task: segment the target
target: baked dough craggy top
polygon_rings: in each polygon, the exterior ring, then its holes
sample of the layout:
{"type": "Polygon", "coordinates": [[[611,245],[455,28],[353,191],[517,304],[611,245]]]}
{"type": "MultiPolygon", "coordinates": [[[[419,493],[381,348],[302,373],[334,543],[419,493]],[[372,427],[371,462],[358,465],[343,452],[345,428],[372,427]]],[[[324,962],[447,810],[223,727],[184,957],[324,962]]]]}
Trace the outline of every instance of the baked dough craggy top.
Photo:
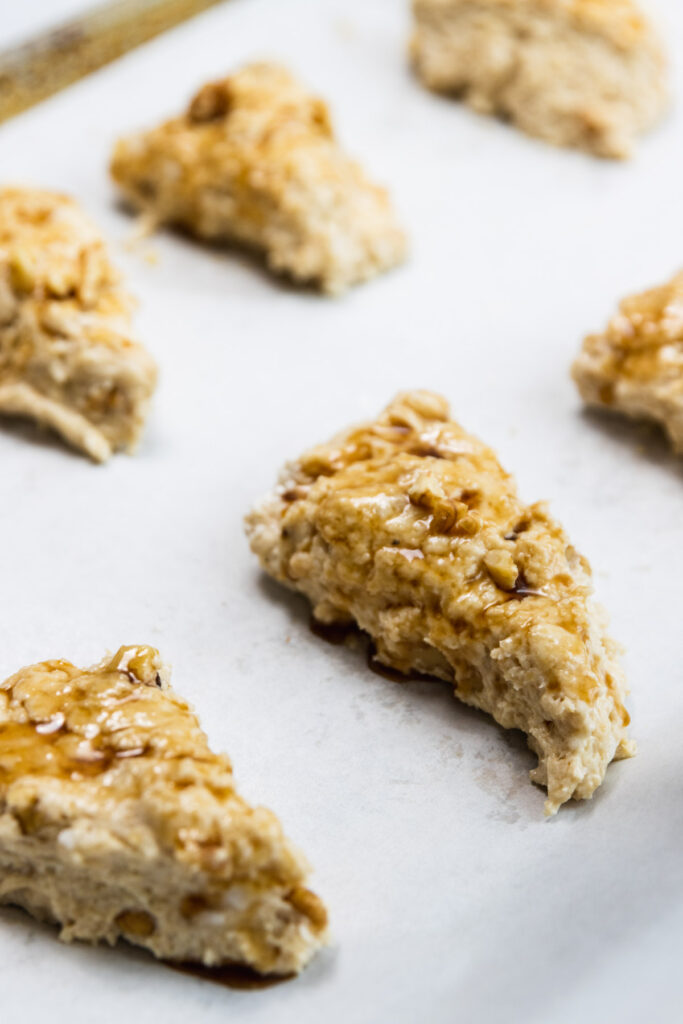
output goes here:
{"type": "Polygon", "coordinates": [[[568,25],[583,31],[595,33],[621,49],[627,49],[638,46],[651,37],[652,29],[639,7],[630,0],[414,0],[415,8],[448,9],[475,5],[481,9],[511,11],[520,16],[538,14],[549,14],[566,19],[568,25]]]}
{"type": "Polygon", "coordinates": [[[130,338],[130,315],[133,303],[111,263],[99,233],[73,200],[60,194],[29,189],[7,188],[0,190],[0,411],[31,416],[47,424],[99,461],[107,458],[115,448],[133,448],[139,436],[156,381],[156,366],[147,351],[130,338]]]}
{"type": "Polygon", "coordinates": [[[557,145],[576,147],[610,159],[629,157],[638,135],[658,122],[668,104],[667,60],[657,32],[635,4],[627,0],[414,0],[415,30],[411,47],[417,71],[429,88],[459,96],[479,113],[500,115],[527,133],[557,145]]]}
{"type": "Polygon", "coordinates": [[[583,354],[594,363],[604,380],[603,404],[611,405],[610,383],[615,384],[622,378],[643,382],[656,380],[667,381],[673,391],[683,397],[683,271],[666,284],[627,298],[620,303],[618,312],[609,323],[605,332],[588,336],[584,341],[583,354]]]}
{"type": "Polygon", "coordinates": [[[436,394],[414,392],[398,396],[375,422],[351,430],[309,452],[286,469],[276,493],[248,517],[247,528],[253,548],[270,574],[309,597],[321,622],[356,622],[373,637],[379,660],[403,672],[420,671],[454,680],[457,696],[492,713],[503,726],[525,729],[541,761],[534,778],[549,785],[548,811],[572,796],[590,796],[613,756],[628,753],[624,686],[613,643],[603,634],[601,620],[591,603],[590,569],[543,504],[525,505],[518,497],[511,477],[502,469],[493,451],[450,420],[447,403],[436,394]]]}
{"type": "Polygon", "coordinates": [[[552,8],[566,8],[567,14],[577,26],[587,31],[599,33],[619,48],[628,49],[653,41],[652,26],[638,5],[630,0],[541,0],[542,5],[552,8]]]}
{"type": "MultiPolygon", "coordinates": [[[[7,188],[0,191],[0,255],[4,286],[18,294],[46,298],[60,298],[75,297],[86,308],[95,307],[103,291],[110,292],[119,282],[119,277],[109,262],[102,239],[96,229],[83,215],[75,203],[67,196],[34,190],[7,188]]],[[[123,293],[117,293],[121,306],[127,308],[123,293]]]]}
{"type": "Polygon", "coordinates": [[[303,87],[285,68],[258,62],[228,77],[205,85],[192,100],[186,113],[151,131],[118,142],[111,164],[112,175],[131,201],[158,221],[178,224],[206,239],[240,242],[264,251],[270,266],[299,280],[319,283],[326,291],[337,292],[399,262],[405,254],[405,237],[396,222],[386,191],[370,182],[358,164],[348,158],[337,144],[326,104],[303,87]]]}
{"type": "MultiPolygon", "coordinates": [[[[237,794],[228,758],[212,752],[193,712],[168,686],[168,674],[155,648],[126,646],[94,668],[82,670],[63,660],[44,662],[22,670],[0,685],[0,857],[4,840],[12,847],[15,822],[22,840],[55,845],[57,859],[72,870],[89,872],[98,883],[109,877],[112,862],[121,871],[149,876],[144,885],[163,909],[179,903],[179,925],[190,929],[193,917],[232,904],[246,912],[247,924],[242,921],[253,966],[262,971],[299,969],[323,938],[326,920],[322,903],[302,885],[308,870],[304,860],[283,835],[278,819],[265,808],[252,808],[237,794]],[[309,937],[296,943],[296,952],[277,949],[276,936],[259,936],[259,899],[272,893],[282,905],[275,908],[283,925],[303,929],[309,937]]],[[[154,933],[129,934],[123,918],[120,932],[166,956],[166,947],[156,948],[154,933]]],[[[125,884],[125,873],[111,882],[125,884]]]]}

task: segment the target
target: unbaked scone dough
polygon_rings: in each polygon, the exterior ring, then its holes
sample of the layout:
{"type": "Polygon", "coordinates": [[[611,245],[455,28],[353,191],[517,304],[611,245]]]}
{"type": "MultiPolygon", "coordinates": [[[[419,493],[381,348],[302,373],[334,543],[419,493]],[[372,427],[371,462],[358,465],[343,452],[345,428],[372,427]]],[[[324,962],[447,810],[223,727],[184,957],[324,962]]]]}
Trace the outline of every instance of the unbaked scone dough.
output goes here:
{"type": "Polygon", "coordinates": [[[664,285],[624,299],[620,304],[618,312],[609,323],[605,332],[588,336],[571,370],[584,401],[589,405],[608,409],[634,418],[655,420],[664,428],[677,452],[683,452],[683,272],[679,272],[671,281],[664,285]]]}
{"type": "Polygon", "coordinates": [[[404,258],[406,243],[385,190],[369,182],[361,168],[342,151],[335,139],[326,104],[303,87],[283,67],[264,63],[249,65],[230,77],[203,86],[184,114],[148,132],[118,141],[110,167],[115,181],[135,207],[148,213],[153,222],[178,224],[204,240],[241,243],[262,252],[271,268],[301,282],[310,282],[330,293],[337,293],[399,263],[404,258]]]}
{"type": "Polygon", "coordinates": [[[251,808],[236,792],[229,760],[212,752],[191,708],[168,687],[167,674],[156,650],[144,647],[125,647],[93,668],[82,670],[63,660],[48,661],[22,670],[0,685],[0,902],[20,905],[36,916],[59,923],[62,939],[115,942],[120,936],[172,961],[197,961],[208,966],[239,962],[263,973],[286,974],[299,971],[325,940],[326,912],[319,899],[304,886],[308,865],[284,836],[278,819],[265,808],[251,808]]]}
{"type": "Polygon", "coordinates": [[[70,197],[32,189],[6,188],[0,190],[0,414],[29,417],[55,430],[67,441],[97,461],[105,461],[115,450],[133,450],[140,438],[157,378],[156,364],[144,348],[130,338],[131,298],[122,288],[99,233],[70,197]]]}
{"type": "Polygon", "coordinates": [[[506,117],[527,133],[561,146],[577,147],[604,157],[628,157],[639,134],[656,123],[667,103],[666,62],[656,33],[632,0],[413,0],[415,27],[411,50],[418,74],[429,88],[461,96],[475,111],[506,117]]]}
{"type": "Polygon", "coordinates": [[[450,419],[447,402],[436,394],[418,391],[399,395],[375,421],[347,431],[286,467],[276,490],[246,518],[251,547],[270,576],[311,599],[315,619],[326,624],[355,623],[372,637],[379,662],[406,674],[417,671],[453,681],[458,698],[491,714],[503,727],[523,729],[539,763],[531,778],[547,787],[546,813],[552,814],[569,798],[589,798],[601,783],[610,762],[633,752],[626,733],[625,685],[614,642],[605,633],[603,612],[593,603],[590,567],[542,504],[526,505],[518,499],[513,480],[501,467],[492,451],[450,419]]]}

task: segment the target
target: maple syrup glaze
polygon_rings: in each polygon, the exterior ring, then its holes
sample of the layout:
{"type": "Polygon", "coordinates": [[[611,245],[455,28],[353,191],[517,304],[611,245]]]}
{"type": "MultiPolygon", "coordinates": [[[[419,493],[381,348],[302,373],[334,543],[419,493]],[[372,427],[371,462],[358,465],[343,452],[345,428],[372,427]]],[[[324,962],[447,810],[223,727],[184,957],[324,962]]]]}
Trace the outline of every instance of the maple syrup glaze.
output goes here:
{"type": "Polygon", "coordinates": [[[511,597],[520,600],[528,596],[534,596],[545,597],[548,595],[541,589],[533,588],[529,586],[528,582],[522,570],[519,570],[514,586],[511,591],[507,591],[511,597]]]}
{"type": "Polygon", "coordinates": [[[24,775],[48,775],[74,778],[95,776],[109,769],[116,758],[124,756],[140,756],[144,750],[128,753],[102,749],[76,735],[62,732],[42,735],[34,724],[10,723],[0,727],[0,782],[8,782],[24,775]]]}
{"type": "Polygon", "coordinates": [[[338,646],[344,644],[348,637],[354,634],[361,634],[355,623],[323,623],[311,616],[309,623],[309,627],[312,633],[319,638],[332,645],[338,646]]]}
{"type": "Polygon", "coordinates": [[[0,686],[0,702],[5,696],[9,701],[9,720],[0,723],[0,786],[26,775],[49,775],[77,780],[101,774],[119,762],[143,756],[148,752],[153,729],[162,728],[166,715],[174,709],[170,702],[155,700],[153,710],[148,697],[158,694],[160,661],[158,653],[152,647],[122,647],[109,662],[90,670],[80,670],[66,661],[50,661],[24,670],[0,686]]]}
{"type": "Polygon", "coordinates": [[[406,674],[383,663],[377,658],[375,646],[369,636],[353,623],[346,624],[342,623],[322,624],[311,615],[309,623],[310,628],[314,635],[335,646],[340,646],[351,636],[357,636],[365,642],[366,650],[366,662],[369,669],[377,675],[394,682],[420,681],[443,682],[436,676],[430,675],[413,670],[406,674]]]}
{"type": "Polygon", "coordinates": [[[184,962],[162,961],[166,966],[177,972],[192,976],[202,980],[236,990],[254,990],[265,989],[291,980],[297,976],[293,973],[285,975],[262,975],[247,967],[236,964],[230,964],[219,967],[207,967],[203,965],[190,962],[184,962]]]}

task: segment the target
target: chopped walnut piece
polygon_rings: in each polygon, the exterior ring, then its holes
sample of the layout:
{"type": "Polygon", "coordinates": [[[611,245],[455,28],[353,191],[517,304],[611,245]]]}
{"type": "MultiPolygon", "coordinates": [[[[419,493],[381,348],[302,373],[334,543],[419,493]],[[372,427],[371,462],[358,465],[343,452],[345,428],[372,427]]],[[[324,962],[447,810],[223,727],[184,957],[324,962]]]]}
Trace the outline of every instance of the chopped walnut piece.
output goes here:
{"type": "Polygon", "coordinates": [[[431,517],[431,528],[438,533],[447,533],[456,523],[459,509],[467,513],[467,506],[447,496],[441,484],[437,473],[427,470],[419,469],[412,483],[407,490],[411,501],[414,505],[423,508],[429,512],[431,517]]]}
{"type": "Polygon", "coordinates": [[[127,910],[118,914],[115,919],[116,924],[124,936],[133,940],[147,938],[152,935],[156,927],[154,919],[150,914],[144,911],[127,910]]]}
{"type": "Polygon", "coordinates": [[[205,122],[226,117],[230,110],[232,102],[232,94],[229,79],[210,83],[201,88],[191,102],[188,113],[189,120],[197,122],[205,122]]]}
{"type": "Polygon", "coordinates": [[[506,548],[499,548],[487,551],[483,560],[488,571],[495,583],[502,589],[508,591],[513,589],[519,575],[519,571],[510,551],[506,548]]]}

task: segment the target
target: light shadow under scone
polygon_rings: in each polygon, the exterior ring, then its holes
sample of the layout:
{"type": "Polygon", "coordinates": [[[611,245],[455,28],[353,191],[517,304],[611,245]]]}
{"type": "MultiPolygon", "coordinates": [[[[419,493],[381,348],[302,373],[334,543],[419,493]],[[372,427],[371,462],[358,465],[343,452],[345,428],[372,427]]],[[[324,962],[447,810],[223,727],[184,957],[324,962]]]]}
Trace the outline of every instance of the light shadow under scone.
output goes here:
{"type": "Polygon", "coordinates": [[[557,145],[575,147],[603,157],[620,158],[629,156],[639,134],[656,124],[668,104],[667,63],[660,40],[647,19],[632,0],[412,0],[415,22],[411,50],[417,73],[430,89],[462,97],[475,111],[507,118],[528,134],[557,145]]]}
{"type": "Polygon", "coordinates": [[[590,568],[543,504],[525,505],[518,498],[513,480],[501,467],[492,451],[450,419],[446,400],[426,391],[400,394],[374,422],[346,431],[285,467],[275,492],[252,511],[245,521],[250,543],[267,574],[310,598],[315,618],[324,623],[355,623],[372,637],[379,661],[405,674],[417,671],[453,681],[458,698],[491,714],[503,727],[522,729],[539,760],[531,778],[547,787],[546,813],[552,814],[569,798],[589,798],[602,781],[609,763],[634,751],[626,733],[625,685],[614,642],[605,634],[603,612],[593,603],[590,568]]]}
{"type": "Polygon", "coordinates": [[[683,271],[666,284],[624,299],[604,332],[587,336],[572,369],[572,374],[583,400],[590,406],[606,409],[634,418],[654,421],[664,428],[676,452],[683,453],[683,271]]]}
{"type": "Polygon", "coordinates": [[[131,298],[121,287],[119,275],[111,265],[102,238],[74,201],[58,193],[8,187],[0,190],[0,414],[27,417],[56,431],[62,438],[100,463],[117,450],[134,450],[140,438],[158,374],[153,359],[130,335],[131,298]]]}
{"type": "Polygon", "coordinates": [[[270,268],[300,282],[308,282],[329,293],[338,293],[399,263],[405,256],[406,240],[394,214],[386,191],[370,182],[358,164],[345,155],[335,139],[325,102],[308,92],[283,68],[270,64],[253,64],[222,80],[205,85],[197,94],[184,114],[148,132],[118,141],[111,163],[112,176],[133,206],[147,213],[154,222],[178,225],[200,238],[213,242],[240,243],[263,253],[270,268]]]}
{"type": "Polygon", "coordinates": [[[283,834],[279,820],[265,808],[251,808],[236,792],[229,759],[213,753],[192,709],[168,687],[168,673],[155,649],[126,646],[93,668],[82,670],[61,659],[27,667],[0,685],[0,902],[24,907],[36,917],[59,923],[62,939],[113,942],[122,937],[167,960],[205,965],[242,964],[264,974],[288,975],[300,971],[326,939],[326,912],[320,900],[305,887],[308,864],[283,834]]]}

